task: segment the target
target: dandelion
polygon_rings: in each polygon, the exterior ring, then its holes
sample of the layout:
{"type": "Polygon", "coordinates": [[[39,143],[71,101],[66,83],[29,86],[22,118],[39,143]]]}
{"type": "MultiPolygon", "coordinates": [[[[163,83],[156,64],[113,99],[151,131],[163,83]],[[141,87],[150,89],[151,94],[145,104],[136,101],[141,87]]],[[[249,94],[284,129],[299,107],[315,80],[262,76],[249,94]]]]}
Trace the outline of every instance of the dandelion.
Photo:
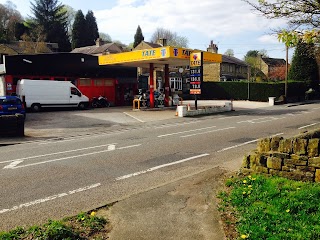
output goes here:
{"type": "Polygon", "coordinates": [[[250,192],[252,191],[248,191],[248,194],[252,193],[250,192]]]}
{"type": "Polygon", "coordinates": [[[96,212],[92,211],[94,212],[90,212],[92,213],[89,215],[94,216],[96,215],[96,212]]]}
{"type": "Polygon", "coordinates": [[[250,180],[252,178],[250,174],[248,177],[250,180]]]}
{"type": "Polygon", "coordinates": [[[246,184],[247,182],[247,180],[243,180],[243,183],[246,184]]]}
{"type": "Polygon", "coordinates": [[[286,212],[289,213],[290,211],[290,209],[287,209],[286,212]]]}
{"type": "Polygon", "coordinates": [[[245,195],[247,193],[245,191],[241,194],[245,195]]]}
{"type": "Polygon", "coordinates": [[[252,188],[252,185],[248,185],[248,188],[252,188]]]}
{"type": "Polygon", "coordinates": [[[241,239],[247,239],[248,237],[248,235],[242,234],[241,237],[241,239]]]}
{"type": "Polygon", "coordinates": [[[85,217],[83,217],[82,216],[81,221],[84,221],[85,219],[85,217]]]}

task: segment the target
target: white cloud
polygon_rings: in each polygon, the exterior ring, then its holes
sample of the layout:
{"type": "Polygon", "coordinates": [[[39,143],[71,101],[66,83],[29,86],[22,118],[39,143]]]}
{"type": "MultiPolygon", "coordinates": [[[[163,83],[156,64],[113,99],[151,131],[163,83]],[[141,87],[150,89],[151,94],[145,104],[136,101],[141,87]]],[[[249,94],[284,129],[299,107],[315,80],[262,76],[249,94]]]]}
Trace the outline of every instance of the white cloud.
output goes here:
{"type": "Polygon", "coordinates": [[[262,43],[269,44],[275,44],[279,43],[279,39],[278,41],[277,36],[273,34],[274,35],[264,35],[258,38],[258,41],[262,43]]]}
{"type": "Polygon", "coordinates": [[[146,40],[148,40],[157,27],[162,27],[178,33],[183,32],[188,34],[186,37],[190,39],[194,35],[200,34],[208,38],[215,38],[233,36],[246,32],[253,31],[270,31],[270,28],[277,28],[283,24],[283,21],[272,21],[264,18],[252,12],[249,5],[240,0],[203,0],[199,1],[189,0],[145,0],[141,1],[135,0],[118,0],[117,5],[111,9],[95,11],[95,15],[97,19],[100,31],[108,33],[112,38],[120,40],[126,43],[132,42],[137,26],[140,25],[146,40]]]}

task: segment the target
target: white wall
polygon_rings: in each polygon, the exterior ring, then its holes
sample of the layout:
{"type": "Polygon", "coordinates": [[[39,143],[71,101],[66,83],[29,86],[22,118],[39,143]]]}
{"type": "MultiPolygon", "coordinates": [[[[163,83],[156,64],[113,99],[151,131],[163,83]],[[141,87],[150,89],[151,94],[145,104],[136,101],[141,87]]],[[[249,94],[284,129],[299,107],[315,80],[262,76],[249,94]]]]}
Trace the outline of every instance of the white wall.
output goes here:
{"type": "Polygon", "coordinates": [[[6,94],[5,81],[4,76],[0,76],[0,96],[5,96],[6,94]]]}

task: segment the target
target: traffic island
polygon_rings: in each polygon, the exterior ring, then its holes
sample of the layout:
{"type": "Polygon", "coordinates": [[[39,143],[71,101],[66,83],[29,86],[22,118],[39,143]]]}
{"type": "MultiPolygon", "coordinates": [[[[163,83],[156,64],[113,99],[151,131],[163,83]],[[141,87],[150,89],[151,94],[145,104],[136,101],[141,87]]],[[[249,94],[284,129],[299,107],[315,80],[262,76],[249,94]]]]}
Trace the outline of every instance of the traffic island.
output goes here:
{"type": "Polygon", "coordinates": [[[230,102],[226,102],[225,105],[221,106],[204,106],[200,107],[197,109],[192,109],[188,106],[177,106],[177,116],[180,117],[186,117],[202,115],[207,115],[224,112],[233,111],[233,104],[231,100],[230,102]]]}

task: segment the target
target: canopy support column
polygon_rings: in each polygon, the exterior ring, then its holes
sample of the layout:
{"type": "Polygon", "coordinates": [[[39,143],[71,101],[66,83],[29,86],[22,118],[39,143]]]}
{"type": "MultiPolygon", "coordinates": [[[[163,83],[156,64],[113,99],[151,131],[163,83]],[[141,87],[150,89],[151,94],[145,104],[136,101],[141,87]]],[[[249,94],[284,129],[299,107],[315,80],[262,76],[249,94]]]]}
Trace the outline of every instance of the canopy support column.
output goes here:
{"type": "Polygon", "coordinates": [[[169,100],[170,93],[170,89],[169,76],[169,65],[167,64],[165,64],[164,79],[165,77],[165,106],[168,107],[169,107],[170,103],[169,105],[170,98],[169,100]]]}
{"type": "Polygon", "coordinates": [[[154,64],[152,63],[150,63],[149,68],[149,87],[150,93],[149,98],[150,96],[150,108],[154,108],[154,64]]]}

